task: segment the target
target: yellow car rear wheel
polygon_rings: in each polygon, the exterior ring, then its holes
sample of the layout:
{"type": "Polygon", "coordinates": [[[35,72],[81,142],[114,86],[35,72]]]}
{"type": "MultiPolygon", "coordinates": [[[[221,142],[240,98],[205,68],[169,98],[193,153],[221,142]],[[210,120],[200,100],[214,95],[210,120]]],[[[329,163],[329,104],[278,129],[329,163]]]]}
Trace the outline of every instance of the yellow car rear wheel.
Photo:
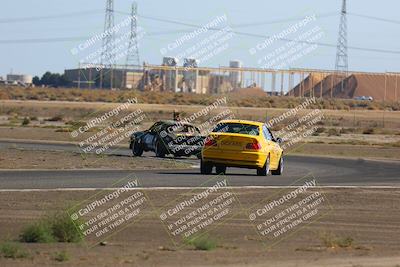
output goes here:
{"type": "Polygon", "coordinates": [[[284,163],[283,156],[281,156],[277,170],[271,170],[271,174],[274,175],[281,175],[283,173],[284,163]]]}
{"type": "Polygon", "coordinates": [[[217,165],[216,168],[216,173],[217,175],[221,174],[225,174],[226,172],[227,167],[223,165],[217,165]]]}
{"type": "Polygon", "coordinates": [[[270,157],[268,156],[264,165],[262,168],[257,168],[257,175],[260,176],[267,176],[270,170],[269,168],[270,166],[270,157]]]}
{"type": "Polygon", "coordinates": [[[212,173],[213,165],[209,162],[205,162],[202,160],[201,159],[200,166],[200,170],[201,174],[207,174],[207,175],[212,173]]]}

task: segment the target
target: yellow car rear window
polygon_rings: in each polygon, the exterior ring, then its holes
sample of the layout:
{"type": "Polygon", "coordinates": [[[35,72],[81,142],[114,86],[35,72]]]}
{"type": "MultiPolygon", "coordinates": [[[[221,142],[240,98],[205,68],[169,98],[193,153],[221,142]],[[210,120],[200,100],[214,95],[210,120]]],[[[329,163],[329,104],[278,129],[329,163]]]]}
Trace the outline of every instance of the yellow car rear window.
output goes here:
{"type": "Polygon", "coordinates": [[[244,134],[248,135],[257,136],[259,135],[259,127],[255,125],[246,124],[240,123],[221,123],[216,126],[212,132],[220,132],[229,133],[244,134]]]}

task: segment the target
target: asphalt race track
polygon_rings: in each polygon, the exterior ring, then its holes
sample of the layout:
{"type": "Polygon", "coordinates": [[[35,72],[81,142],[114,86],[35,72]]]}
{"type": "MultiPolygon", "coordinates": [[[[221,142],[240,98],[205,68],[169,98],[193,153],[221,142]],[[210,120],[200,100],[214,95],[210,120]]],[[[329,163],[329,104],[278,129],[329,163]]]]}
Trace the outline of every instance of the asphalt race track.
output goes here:
{"type": "MultiPolygon", "coordinates": [[[[400,186],[400,163],[392,162],[374,161],[358,159],[346,159],[300,156],[286,156],[285,161],[285,170],[283,176],[274,176],[260,177],[255,175],[255,170],[228,168],[226,176],[230,186],[285,186],[294,184],[297,180],[305,176],[314,176],[319,186],[400,186]]],[[[199,175],[198,160],[194,158],[188,159],[177,159],[193,163],[193,168],[185,170],[146,170],[142,171],[124,170],[0,170],[0,189],[47,189],[70,188],[107,188],[121,186],[117,182],[124,178],[136,176],[144,187],[194,187],[203,186],[213,175],[199,175]]],[[[35,150],[48,150],[77,151],[76,145],[66,144],[26,142],[0,141],[0,147],[6,147],[10,146],[35,150]]],[[[127,149],[119,149],[111,153],[120,156],[130,156],[131,152],[127,149]]],[[[154,159],[153,153],[145,153],[144,156],[150,160],[154,159]]]]}

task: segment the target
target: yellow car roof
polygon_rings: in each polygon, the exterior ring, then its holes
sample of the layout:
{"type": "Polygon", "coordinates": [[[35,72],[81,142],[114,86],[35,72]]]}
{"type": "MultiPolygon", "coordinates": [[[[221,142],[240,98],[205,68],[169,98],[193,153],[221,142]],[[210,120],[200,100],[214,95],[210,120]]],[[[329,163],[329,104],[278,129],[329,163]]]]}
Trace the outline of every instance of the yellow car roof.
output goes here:
{"type": "Polygon", "coordinates": [[[218,123],[236,123],[247,124],[252,125],[261,126],[265,123],[261,122],[246,120],[223,120],[218,123]]]}

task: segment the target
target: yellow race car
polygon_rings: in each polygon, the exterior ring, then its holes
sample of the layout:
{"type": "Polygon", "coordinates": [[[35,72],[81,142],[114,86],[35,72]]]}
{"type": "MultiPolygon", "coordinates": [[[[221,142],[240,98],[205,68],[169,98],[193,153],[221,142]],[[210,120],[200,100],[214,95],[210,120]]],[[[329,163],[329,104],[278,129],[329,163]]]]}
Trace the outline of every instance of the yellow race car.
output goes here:
{"type": "Polygon", "coordinates": [[[282,141],[280,138],[275,139],[273,135],[265,123],[242,120],[224,120],[219,122],[210,134],[206,137],[202,150],[202,154],[200,170],[202,174],[211,174],[215,165],[217,174],[225,174],[227,167],[234,167],[256,169],[259,176],[266,176],[270,171],[272,175],[282,175],[284,165],[283,158],[283,149],[279,146],[282,141]]]}

